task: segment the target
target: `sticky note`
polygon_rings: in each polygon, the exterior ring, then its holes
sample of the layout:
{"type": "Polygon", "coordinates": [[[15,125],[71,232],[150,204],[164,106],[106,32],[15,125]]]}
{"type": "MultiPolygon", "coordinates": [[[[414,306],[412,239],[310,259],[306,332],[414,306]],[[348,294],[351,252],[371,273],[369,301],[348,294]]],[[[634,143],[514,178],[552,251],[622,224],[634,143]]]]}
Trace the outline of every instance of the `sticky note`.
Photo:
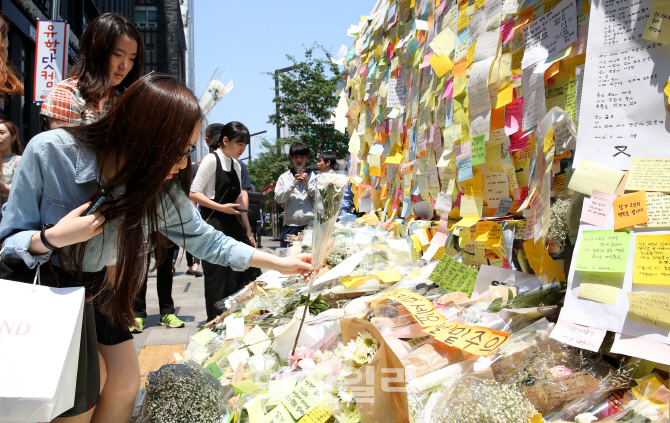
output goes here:
{"type": "Polygon", "coordinates": [[[584,272],[580,285],[578,293],[579,298],[603,303],[611,305],[615,305],[622,284],[624,273],[590,272],[584,272]]]}
{"type": "Polygon", "coordinates": [[[292,390],[295,386],[298,380],[294,378],[292,379],[282,379],[274,380],[270,381],[267,388],[271,395],[269,399],[267,404],[270,405],[276,404],[292,390]]]}
{"type": "Polygon", "coordinates": [[[258,385],[255,381],[251,380],[243,380],[239,381],[232,381],[231,384],[234,388],[246,394],[249,394],[258,389],[258,385]]]}
{"type": "Polygon", "coordinates": [[[670,263],[670,235],[637,235],[635,245],[635,257],[633,277],[633,283],[640,284],[653,284],[670,285],[670,265],[665,263],[670,263]]]}
{"type": "Polygon", "coordinates": [[[642,225],[648,223],[646,200],[646,196],[644,191],[639,191],[631,194],[626,194],[616,198],[613,204],[614,222],[615,229],[629,228],[638,225],[642,225]]]}
{"type": "Polygon", "coordinates": [[[369,278],[365,276],[350,276],[352,277],[348,277],[341,279],[340,280],[340,281],[345,287],[350,288],[359,286],[364,284],[364,282],[369,278]]]}
{"type": "Polygon", "coordinates": [[[240,363],[245,364],[250,356],[247,348],[241,348],[228,355],[227,359],[233,369],[237,369],[240,363]]]}
{"type": "Polygon", "coordinates": [[[581,241],[575,264],[575,270],[582,271],[607,272],[625,272],[631,235],[628,231],[617,232],[610,230],[602,231],[583,231],[581,241]]]}
{"type": "Polygon", "coordinates": [[[616,195],[611,194],[595,190],[592,194],[589,205],[584,211],[581,218],[581,221],[596,226],[602,227],[612,208],[616,195]]]}
{"type": "Polygon", "coordinates": [[[244,336],[244,320],[243,316],[238,318],[234,318],[226,322],[226,340],[233,339],[244,336]]]}
{"type": "Polygon", "coordinates": [[[483,197],[478,197],[463,195],[461,198],[461,204],[460,211],[461,215],[466,216],[476,216],[481,219],[483,208],[483,197]]]}
{"type": "Polygon", "coordinates": [[[288,411],[284,405],[279,404],[272,410],[266,415],[267,423],[293,423],[293,419],[288,411]]]}
{"type": "Polygon", "coordinates": [[[325,399],[325,395],[323,383],[317,382],[313,377],[309,376],[287,395],[283,398],[282,402],[294,418],[294,419],[298,420],[313,408],[319,405],[325,399]]]}
{"type": "Polygon", "coordinates": [[[426,298],[420,295],[404,289],[389,290],[373,301],[374,302],[385,300],[390,300],[399,302],[410,312],[415,320],[423,327],[433,326],[441,324],[446,320],[441,314],[435,311],[432,302],[426,298]]]}
{"type": "Polygon", "coordinates": [[[667,331],[670,330],[670,294],[655,292],[636,292],[627,294],[629,301],[629,309],[627,319],[632,321],[659,328],[667,331]]]}
{"type": "Polygon", "coordinates": [[[223,373],[215,362],[213,362],[206,366],[205,369],[207,371],[213,376],[217,379],[220,379],[223,375],[223,373]]]}
{"type": "Polygon", "coordinates": [[[546,275],[550,281],[556,280],[561,281],[565,281],[565,276],[554,261],[549,254],[542,241],[535,242],[532,238],[523,242],[524,251],[531,267],[538,275],[546,275]]]}
{"type": "Polygon", "coordinates": [[[664,44],[670,43],[670,6],[666,5],[662,7],[655,7],[652,9],[642,34],[643,39],[664,44]]]}
{"type": "Polygon", "coordinates": [[[442,288],[448,291],[453,292],[459,291],[471,296],[475,283],[478,272],[474,269],[464,265],[446,254],[444,254],[431,274],[428,279],[432,281],[442,288]]]}
{"type": "Polygon", "coordinates": [[[486,153],[485,138],[485,134],[482,134],[472,137],[471,144],[472,167],[486,162],[486,153]]]}
{"type": "Polygon", "coordinates": [[[670,192],[670,159],[666,158],[633,158],[626,184],[626,190],[635,191],[653,191],[670,192]]]}
{"type": "Polygon", "coordinates": [[[455,226],[463,227],[468,228],[472,226],[479,221],[480,217],[478,216],[465,216],[465,217],[455,224],[455,226]]]}
{"type": "Polygon", "coordinates": [[[659,192],[646,192],[647,210],[648,220],[647,227],[670,227],[670,195],[659,192]]]}
{"type": "Polygon", "coordinates": [[[391,268],[382,271],[376,272],[375,275],[379,278],[382,283],[394,283],[399,281],[402,279],[402,275],[395,270],[397,269],[391,268]]]}
{"type": "Polygon", "coordinates": [[[265,333],[260,326],[255,326],[243,339],[245,345],[256,355],[261,354],[270,346],[272,342],[268,336],[265,333]]]}
{"type": "Polygon", "coordinates": [[[554,146],[554,127],[552,126],[546,133],[544,136],[544,148],[543,150],[545,153],[553,150],[554,146]]]}
{"type": "Polygon", "coordinates": [[[624,175],[624,172],[610,167],[601,165],[585,160],[581,160],[573,174],[569,184],[568,188],[586,195],[590,195],[595,190],[605,192],[610,194],[614,194],[620,182],[624,175]]]}
{"type": "Polygon", "coordinates": [[[511,81],[498,88],[498,94],[495,109],[505,106],[509,104],[513,101],[513,82],[511,81]]]}
{"type": "Polygon", "coordinates": [[[448,71],[452,69],[453,65],[451,61],[447,55],[442,55],[434,54],[428,59],[437,77],[440,78],[445,75],[448,71]]]}
{"type": "Polygon", "coordinates": [[[207,344],[212,340],[218,336],[218,334],[214,332],[209,329],[203,329],[191,337],[192,340],[203,346],[207,344]]]}
{"type": "Polygon", "coordinates": [[[332,416],[330,412],[323,406],[318,406],[309,411],[300,421],[302,423],[324,423],[328,421],[332,416]]]}

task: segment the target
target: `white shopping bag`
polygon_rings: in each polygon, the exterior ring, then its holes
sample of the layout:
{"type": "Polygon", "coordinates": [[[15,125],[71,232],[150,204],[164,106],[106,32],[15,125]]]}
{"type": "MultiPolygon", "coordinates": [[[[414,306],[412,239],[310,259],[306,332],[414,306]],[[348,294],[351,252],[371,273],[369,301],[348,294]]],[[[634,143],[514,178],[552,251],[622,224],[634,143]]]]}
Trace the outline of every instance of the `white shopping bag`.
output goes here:
{"type": "Polygon", "coordinates": [[[77,374],[84,302],[84,288],[55,288],[0,279],[0,422],[40,422],[49,421],[73,407],[77,374]]]}

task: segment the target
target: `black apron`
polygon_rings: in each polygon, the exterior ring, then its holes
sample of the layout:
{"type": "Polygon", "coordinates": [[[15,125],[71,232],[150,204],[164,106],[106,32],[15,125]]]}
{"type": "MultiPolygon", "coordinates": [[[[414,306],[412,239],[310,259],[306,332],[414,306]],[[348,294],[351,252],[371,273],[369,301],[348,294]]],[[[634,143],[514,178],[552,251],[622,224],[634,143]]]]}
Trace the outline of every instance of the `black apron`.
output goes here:
{"type": "MultiPolygon", "coordinates": [[[[261,275],[260,269],[254,268],[249,268],[243,272],[238,272],[226,267],[203,261],[203,266],[205,281],[205,297],[208,320],[212,320],[220,314],[219,310],[214,306],[215,303],[233,294],[261,275]]],[[[240,180],[234,168],[233,158],[231,158],[230,172],[224,170],[218,153],[213,153],[216,159],[215,188],[215,195],[213,201],[222,204],[235,203],[241,193],[240,180]]],[[[236,240],[251,246],[251,243],[247,235],[240,215],[228,214],[201,206],[201,216],[215,229],[236,240]]]]}

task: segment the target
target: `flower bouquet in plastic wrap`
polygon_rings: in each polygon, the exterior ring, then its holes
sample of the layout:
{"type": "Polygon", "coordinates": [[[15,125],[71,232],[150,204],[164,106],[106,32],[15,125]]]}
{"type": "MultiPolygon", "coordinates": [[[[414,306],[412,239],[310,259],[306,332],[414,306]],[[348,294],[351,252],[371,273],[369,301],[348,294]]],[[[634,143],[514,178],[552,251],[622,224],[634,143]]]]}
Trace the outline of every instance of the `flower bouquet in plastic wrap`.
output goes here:
{"type": "Polygon", "coordinates": [[[217,103],[233,89],[233,82],[226,72],[223,71],[219,68],[217,68],[204,91],[199,100],[199,105],[204,115],[207,115],[217,103]]]}

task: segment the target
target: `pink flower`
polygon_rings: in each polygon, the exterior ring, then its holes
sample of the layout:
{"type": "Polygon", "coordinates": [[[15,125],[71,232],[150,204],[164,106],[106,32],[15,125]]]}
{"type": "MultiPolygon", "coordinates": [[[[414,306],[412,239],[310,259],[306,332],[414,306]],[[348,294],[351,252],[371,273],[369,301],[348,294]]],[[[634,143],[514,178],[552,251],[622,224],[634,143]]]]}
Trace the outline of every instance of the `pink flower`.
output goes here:
{"type": "Polygon", "coordinates": [[[573,374],[571,370],[564,366],[554,366],[550,371],[551,375],[555,378],[559,378],[573,374]]]}
{"type": "Polygon", "coordinates": [[[297,347],[294,355],[289,356],[288,361],[289,366],[291,370],[297,370],[299,366],[300,361],[307,358],[314,360],[316,360],[317,356],[316,352],[308,347],[297,347]]]}

